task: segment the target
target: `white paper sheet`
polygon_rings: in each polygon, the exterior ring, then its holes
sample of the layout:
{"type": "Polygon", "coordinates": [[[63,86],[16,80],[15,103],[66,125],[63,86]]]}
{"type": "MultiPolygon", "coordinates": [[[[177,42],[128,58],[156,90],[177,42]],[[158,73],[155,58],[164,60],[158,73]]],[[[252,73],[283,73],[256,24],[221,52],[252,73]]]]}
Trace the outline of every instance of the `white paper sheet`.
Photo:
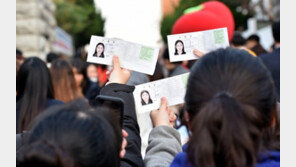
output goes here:
{"type": "Polygon", "coordinates": [[[159,49],[145,46],[138,44],[118,39],[112,38],[106,38],[92,35],[91,37],[89,49],[88,51],[87,62],[90,62],[99,64],[112,65],[112,59],[113,55],[118,55],[121,67],[147,74],[153,75],[156,65],[157,57],[158,59],[159,49]],[[102,54],[95,54],[97,45],[103,46],[103,53],[103,57],[102,54]],[[104,44],[102,45],[98,43],[104,44]]]}
{"type": "Polygon", "coordinates": [[[160,106],[160,102],[162,97],[166,97],[168,101],[168,106],[184,103],[184,99],[186,91],[187,83],[189,75],[189,73],[185,73],[185,74],[178,75],[176,76],[147,83],[139,85],[136,86],[134,92],[133,92],[135,103],[138,113],[143,113],[145,112],[154,110],[159,108],[160,106]]]}
{"type": "Polygon", "coordinates": [[[168,46],[169,52],[170,62],[175,62],[179,61],[188,60],[198,59],[198,57],[193,54],[193,50],[196,49],[204,53],[207,53],[211,51],[215,50],[219,48],[225,48],[230,45],[229,44],[227,29],[228,28],[217,28],[219,29],[215,29],[203,31],[188,33],[179,34],[173,35],[169,35],[167,36],[168,40],[168,46]],[[178,53],[178,48],[180,48],[178,53]]]}

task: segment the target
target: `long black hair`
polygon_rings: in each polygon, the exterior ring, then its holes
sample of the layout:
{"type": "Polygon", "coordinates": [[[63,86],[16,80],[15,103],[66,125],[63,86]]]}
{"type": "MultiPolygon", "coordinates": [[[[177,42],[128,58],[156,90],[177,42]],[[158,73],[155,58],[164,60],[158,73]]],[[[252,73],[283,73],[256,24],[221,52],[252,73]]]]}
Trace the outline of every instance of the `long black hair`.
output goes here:
{"type": "Polygon", "coordinates": [[[95,48],[95,51],[93,55],[95,57],[99,57],[104,58],[104,52],[105,48],[104,44],[100,42],[100,43],[97,44],[95,48]],[[102,55],[97,55],[97,49],[98,45],[102,45],[104,50],[103,51],[101,54],[102,55]]]}
{"type": "Polygon", "coordinates": [[[175,51],[174,55],[178,55],[178,52],[176,47],[177,43],[180,43],[178,42],[182,43],[183,46],[182,50],[182,54],[186,54],[185,49],[183,48],[185,48],[184,44],[182,40],[177,40],[175,43],[175,51]]]}
{"type": "Polygon", "coordinates": [[[189,78],[187,90],[185,98],[186,106],[190,119],[192,130],[192,136],[189,141],[188,146],[188,161],[195,166],[208,166],[212,167],[219,166],[233,167],[240,166],[254,166],[257,161],[256,157],[262,147],[264,131],[271,126],[272,115],[275,114],[276,102],[274,85],[270,73],[262,63],[260,59],[254,57],[245,51],[229,48],[217,50],[206,55],[194,64],[189,78]]]}
{"type": "Polygon", "coordinates": [[[20,108],[19,118],[18,123],[18,128],[17,126],[18,132],[26,129],[31,121],[45,108],[46,102],[48,98],[54,99],[54,94],[51,77],[49,70],[44,62],[40,58],[36,57],[32,57],[26,59],[19,69],[18,74],[16,79],[16,83],[17,97],[16,95],[17,108],[20,108]]]}
{"type": "Polygon", "coordinates": [[[142,99],[142,95],[143,93],[147,93],[149,95],[149,99],[148,104],[149,104],[153,103],[149,93],[147,90],[143,90],[140,94],[141,102],[142,105],[146,105],[145,101],[142,99]]]}
{"type": "Polygon", "coordinates": [[[45,166],[66,167],[70,166],[81,167],[86,167],[95,166],[102,167],[107,166],[112,167],[116,167],[120,166],[120,162],[119,153],[121,149],[122,136],[119,122],[114,120],[114,112],[107,108],[102,107],[95,110],[88,108],[87,102],[84,102],[80,99],[74,101],[70,104],[66,104],[50,108],[47,110],[34,121],[28,135],[24,136],[24,144],[17,154],[17,166],[27,167],[32,166],[45,166]]]}
{"type": "Polygon", "coordinates": [[[84,78],[80,86],[81,86],[82,90],[82,92],[85,96],[85,92],[87,91],[87,87],[88,88],[90,83],[87,76],[87,72],[86,70],[87,64],[80,59],[76,58],[74,60],[73,58],[70,62],[72,66],[72,68],[76,68],[77,72],[77,73],[82,74],[84,78]]]}

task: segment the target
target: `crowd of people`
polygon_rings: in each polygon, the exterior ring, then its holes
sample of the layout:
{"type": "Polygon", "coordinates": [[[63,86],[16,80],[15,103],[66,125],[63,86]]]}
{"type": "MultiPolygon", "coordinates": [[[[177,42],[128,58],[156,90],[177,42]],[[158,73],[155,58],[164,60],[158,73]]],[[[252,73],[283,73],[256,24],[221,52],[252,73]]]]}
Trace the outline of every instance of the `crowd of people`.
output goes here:
{"type": "MultiPolygon", "coordinates": [[[[267,51],[261,46],[259,36],[254,34],[245,40],[240,33],[235,32],[228,48],[220,49],[205,54],[197,50],[192,51],[200,59],[173,63],[169,61],[169,53],[166,46],[159,55],[154,74],[151,76],[121,68],[118,56],[113,56],[113,65],[109,67],[101,65],[89,63],[80,58],[71,58],[53,53],[48,54],[45,62],[37,57],[25,58],[20,50],[16,49],[16,165],[21,167],[34,166],[79,167],[106,166],[110,167],[125,166],[139,166],[154,167],[158,166],[187,167],[193,166],[204,167],[216,167],[220,166],[233,167],[251,166],[264,167],[271,167],[280,166],[280,124],[279,115],[280,93],[280,22],[274,22],[272,27],[275,44],[267,51]],[[175,110],[168,106],[168,100],[163,96],[158,110],[151,111],[150,117],[153,124],[153,128],[149,135],[148,144],[144,158],[141,153],[141,138],[133,94],[136,85],[182,74],[190,71],[184,104],[178,105],[175,110]],[[123,101],[122,116],[110,106],[104,105],[98,105],[97,95],[119,98],[123,101]],[[178,129],[182,126],[186,128],[189,138],[187,142],[182,142],[178,129]],[[122,119],[122,125],[118,118],[122,119]]],[[[150,103],[148,98],[141,103],[150,103]]],[[[176,54],[182,54],[182,50],[178,53],[176,49],[176,54]]],[[[143,92],[144,97],[148,92],[143,92]]]]}

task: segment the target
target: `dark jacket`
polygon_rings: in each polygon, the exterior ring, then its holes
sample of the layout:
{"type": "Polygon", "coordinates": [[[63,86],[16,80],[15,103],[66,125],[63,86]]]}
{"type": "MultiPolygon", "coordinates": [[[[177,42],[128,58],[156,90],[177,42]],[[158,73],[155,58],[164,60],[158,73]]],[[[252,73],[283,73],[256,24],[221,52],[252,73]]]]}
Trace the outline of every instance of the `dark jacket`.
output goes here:
{"type": "Polygon", "coordinates": [[[276,91],[277,99],[279,102],[280,100],[280,48],[276,48],[273,52],[265,54],[264,54],[261,56],[260,57],[263,62],[267,68],[268,68],[271,73],[272,77],[274,81],[276,91]]]}
{"type": "MultiPolygon", "coordinates": [[[[257,162],[256,167],[280,167],[280,152],[276,151],[268,151],[270,152],[263,153],[258,155],[257,160],[257,162]]],[[[187,145],[186,143],[183,147],[184,152],[177,154],[171,165],[171,167],[193,167],[192,165],[188,164],[187,159],[187,155],[186,151],[187,147],[187,145]]]]}
{"type": "Polygon", "coordinates": [[[101,89],[98,84],[98,82],[93,82],[89,80],[88,82],[89,82],[88,86],[85,92],[84,93],[85,98],[90,102],[88,103],[92,106],[95,106],[96,103],[95,98],[100,92],[100,88],[101,89]]]}
{"type": "Polygon", "coordinates": [[[123,85],[121,84],[111,83],[101,89],[100,94],[103,95],[118,97],[124,100],[124,104],[123,125],[123,129],[128,133],[126,151],[125,157],[121,159],[121,165],[122,167],[126,167],[135,166],[140,167],[144,166],[144,163],[141,154],[141,141],[139,127],[137,121],[136,113],[135,109],[135,105],[133,96],[133,92],[135,88],[134,86],[123,85]]]}

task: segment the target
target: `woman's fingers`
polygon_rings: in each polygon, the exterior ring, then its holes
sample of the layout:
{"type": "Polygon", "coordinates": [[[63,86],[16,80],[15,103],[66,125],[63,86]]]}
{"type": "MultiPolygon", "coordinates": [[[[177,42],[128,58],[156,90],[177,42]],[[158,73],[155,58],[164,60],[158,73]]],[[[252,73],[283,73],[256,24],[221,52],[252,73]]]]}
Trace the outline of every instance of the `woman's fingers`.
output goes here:
{"type": "Polygon", "coordinates": [[[119,154],[120,158],[123,158],[126,152],[125,147],[127,146],[127,142],[126,138],[128,137],[128,133],[123,129],[122,130],[122,134],[123,138],[122,143],[120,154],[120,156],[119,154]]]}
{"type": "Polygon", "coordinates": [[[124,150],[121,150],[120,152],[120,156],[119,154],[120,158],[123,158],[126,152],[125,148],[124,150]]]}
{"type": "Polygon", "coordinates": [[[113,68],[116,70],[120,70],[121,69],[119,59],[117,55],[114,55],[113,58],[113,68]]]}
{"type": "Polygon", "coordinates": [[[196,49],[193,50],[194,55],[195,55],[200,58],[205,55],[204,54],[204,53],[196,49]]]}
{"type": "Polygon", "coordinates": [[[161,104],[159,110],[162,111],[166,111],[167,105],[167,99],[164,97],[162,97],[161,100],[161,104]]]}
{"type": "Polygon", "coordinates": [[[128,133],[123,129],[122,130],[122,134],[124,138],[127,138],[128,137],[128,133]]]}

